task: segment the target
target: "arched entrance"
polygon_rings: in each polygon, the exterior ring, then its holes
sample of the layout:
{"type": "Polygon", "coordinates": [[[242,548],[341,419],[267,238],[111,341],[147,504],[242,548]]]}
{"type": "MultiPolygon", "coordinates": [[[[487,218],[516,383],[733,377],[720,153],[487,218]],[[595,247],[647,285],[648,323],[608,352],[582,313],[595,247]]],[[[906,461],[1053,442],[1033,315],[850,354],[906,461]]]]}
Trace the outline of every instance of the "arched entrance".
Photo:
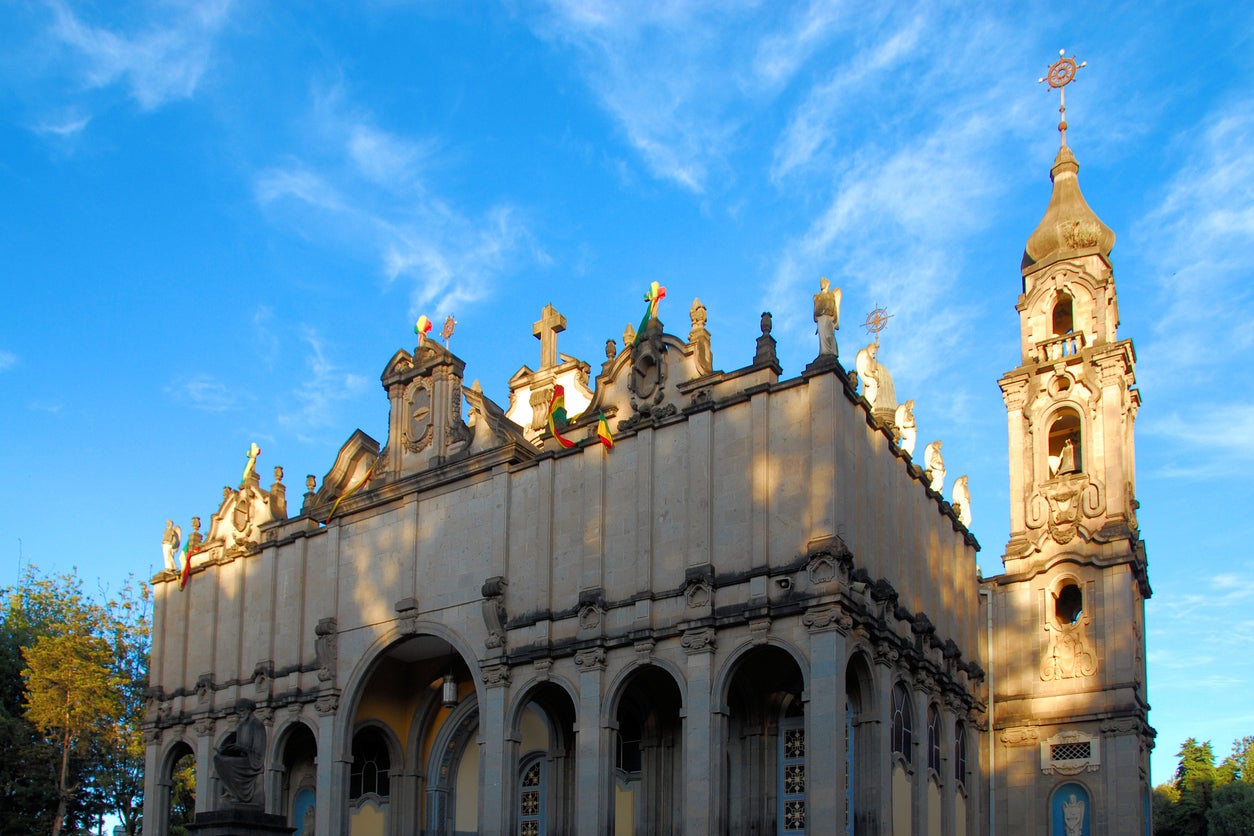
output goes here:
{"type": "Polygon", "coordinates": [[[751,649],[737,662],[728,686],[725,780],[729,834],[790,834],[807,832],[808,808],[807,755],[805,709],[802,699],[804,684],[802,669],[791,655],[778,647],[764,646],[751,649]]]}
{"type": "Polygon", "coordinates": [[[435,635],[420,633],[394,642],[375,659],[357,691],[349,744],[352,760],[346,771],[344,830],[352,836],[399,836],[412,833],[435,834],[474,833],[478,827],[479,784],[478,777],[478,701],[470,667],[450,641],[435,635]]]}
{"type": "Polygon", "coordinates": [[[614,751],[614,832],[621,834],[670,834],[682,831],[682,792],[678,789],[682,782],[682,697],[678,686],[670,674],[657,666],[646,665],[631,673],[619,697],[615,711],[616,731],[614,751]]]}

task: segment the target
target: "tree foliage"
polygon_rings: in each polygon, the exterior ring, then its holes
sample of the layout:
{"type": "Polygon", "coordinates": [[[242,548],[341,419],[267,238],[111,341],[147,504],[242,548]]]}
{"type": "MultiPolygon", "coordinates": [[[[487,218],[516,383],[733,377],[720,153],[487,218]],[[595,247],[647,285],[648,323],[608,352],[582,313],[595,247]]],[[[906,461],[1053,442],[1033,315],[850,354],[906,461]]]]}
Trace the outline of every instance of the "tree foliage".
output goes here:
{"type": "Polygon", "coordinates": [[[1254,736],[1248,736],[1234,742],[1231,754],[1217,767],[1211,743],[1189,738],[1180,746],[1178,766],[1172,781],[1154,788],[1153,800],[1154,834],[1178,836],[1254,836],[1254,736]]]}
{"type": "Polygon", "coordinates": [[[149,644],[148,589],[132,580],[115,596],[88,597],[76,575],[44,576],[30,566],[16,587],[0,591],[3,610],[0,614],[0,835],[39,833],[83,833],[108,813],[117,814],[130,834],[137,834],[142,803],[143,744],[139,725],[142,719],[149,644]]]}

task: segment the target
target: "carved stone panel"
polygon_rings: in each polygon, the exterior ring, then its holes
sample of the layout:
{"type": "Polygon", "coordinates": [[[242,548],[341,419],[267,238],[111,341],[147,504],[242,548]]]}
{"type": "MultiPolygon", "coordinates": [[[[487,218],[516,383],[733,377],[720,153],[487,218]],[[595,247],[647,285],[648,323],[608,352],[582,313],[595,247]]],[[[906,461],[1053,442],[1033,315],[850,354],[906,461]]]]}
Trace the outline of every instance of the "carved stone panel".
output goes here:
{"type": "Polygon", "coordinates": [[[405,448],[411,453],[420,452],[430,444],[433,433],[433,423],[431,393],[428,381],[420,379],[412,382],[405,395],[405,411],[404,440],[405,448]]]}

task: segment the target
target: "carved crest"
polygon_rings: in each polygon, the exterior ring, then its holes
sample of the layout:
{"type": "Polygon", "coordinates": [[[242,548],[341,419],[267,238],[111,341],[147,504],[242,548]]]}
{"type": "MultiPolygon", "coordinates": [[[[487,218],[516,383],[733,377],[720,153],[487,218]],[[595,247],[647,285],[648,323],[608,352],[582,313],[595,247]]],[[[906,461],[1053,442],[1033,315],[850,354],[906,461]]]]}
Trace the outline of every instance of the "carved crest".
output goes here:
{"type": "Polygon", "coordinates": [[[1081,473],[1074,476],[1058,478],[1041,486],[1038,493],[1030,500],[1026,520],[1029,528],[1046,527],[1050,537],[1063,546],[1072,541],[1076,535],[1083,520],[1099,516],[1103,512],[1102,493],[1099,486],[1081,473]]]}
{"type": "Polygon", "coordinates": [[[412,453],[420,452],[429,445],[433,432],[431,393],[427,383],[422,380],[415,380],[409,387],[404,400],[406,410],[405,441],[406,449],[412,453]]]}

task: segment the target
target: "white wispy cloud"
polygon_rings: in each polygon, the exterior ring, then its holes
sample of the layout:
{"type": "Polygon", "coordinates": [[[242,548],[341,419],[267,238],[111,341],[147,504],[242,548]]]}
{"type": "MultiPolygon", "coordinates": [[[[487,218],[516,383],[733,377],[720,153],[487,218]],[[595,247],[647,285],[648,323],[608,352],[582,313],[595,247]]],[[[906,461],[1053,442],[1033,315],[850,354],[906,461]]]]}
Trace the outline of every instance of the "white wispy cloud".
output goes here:
{"type": "Polygon", "coordinates": [[[716,175],[730,175],[727,160],[745,123],[776,93],[830,34],[837,14],[821,2],[781,21],[774,9],[749,2],[624,4],[575,0],[553,0],[533,23],[539,36],[569,47],[579,56],[584,80],[651,174],[695,193],[704,193],[716,175]]]}
{"type": "Polygon", "coordinates": [[[318,430],[332,425],[336,416],[336,404],[356,398],[368,387],[368,378],[351,372],[328,358],[324,341],[314,328],[305,327],[301,338],[308,348],[306,363],[309,375],[291,394],[298,408],[294,411],[281,414],[278,419],[280,424],[294,432],[303,443],[316,440],[310,430],[318,430]]]}
{"type": "Polygon", "coordinates": [[[133,31],[119,31],[91,24],[63,0],[47,0],[52,14],[50,34],[77,58],[76,69],[85,85],[94,89],[122,83],[142,109],[152,110],[170,101],[191,97],[212,62],[215,42],[229,19],[233,0],[198,0],[152,4],[144,8],[144,21],[133,31]]]}
{"type": "Polygon", "coordinates": [[[457,310],[485,295],[517,254],[526,251],[534,258],[543,259],[517,209],[503,202],[474,212],[457,206],[428,185],[424,169],[439,140],[405,137],[379,127],[371,115],[352,105],[339,87],[315,95],[311,148],[257,174],[253,190],[260,204],[274,219],[323,244],[330,242],[376,262],[383,279],[410,283],[410,315],[457,310]]]}
{"type": "Polygon", "coordinates": [[[64,114],[57,117],[47,118],[31,127],[36,134],[66,139],[73,137],[81,133],[91,121],[91,116],[74,113],[64,114]]]}
{"type": "Polygon", "coordinates": [[[1207,380],[1232,368],[1246,368],[1244,357],[1254,345],[1254,330],[1248,327],[1254,311],[1254,296],[1246,279],[1248,268],[1244,254],[1254,248],[1254,116],[1244,98],[1205,118],[1195,130],[1181,132],[1187,139],[1187,154],[1179,154],[1182,163],[1151,209],[1136,227],[1135,234],[1148,248],[1146,269],[1155,271],[1161,299],[1153,340],[1140,346],[1154,355],[1153,373],[1174,379],[1186,373],[1192,381],[1207,380]]]}
{"type": "Polygon", "coordinates": [[[17,355],[10,351],[0,350],[0,371],[5,371],[15,366],[18,361],[17,355]]]}
{"type": "Polygon", "coordinates": [[[924,15],[906,17],[899,28],[891,28],[883,33],[883,39],[871,42],[838,66],[829,79],[811,89],[797,110],[776,147],[771,177],[777,180],[796,168],[809,162],[820,147],[837,142],[848,132],[840,127],[844,119],[857,120],[856,109],[864,104],[868,88],[878,87],[890,78],[899,78],[898,68],[903,61],[918,57],[916,48],[928,21],[924,15]],[[879,85],[872,84],[871,80],[878,77],[879,85]]]}
{"type": "Polygon", "coordinates": [[[165,388],[166,393],[178,401],[207,412],[221,412],[234,408],[238,402],[238,394],[233,388],[209,374],[199,374],[171,384],[165,388]]]}

